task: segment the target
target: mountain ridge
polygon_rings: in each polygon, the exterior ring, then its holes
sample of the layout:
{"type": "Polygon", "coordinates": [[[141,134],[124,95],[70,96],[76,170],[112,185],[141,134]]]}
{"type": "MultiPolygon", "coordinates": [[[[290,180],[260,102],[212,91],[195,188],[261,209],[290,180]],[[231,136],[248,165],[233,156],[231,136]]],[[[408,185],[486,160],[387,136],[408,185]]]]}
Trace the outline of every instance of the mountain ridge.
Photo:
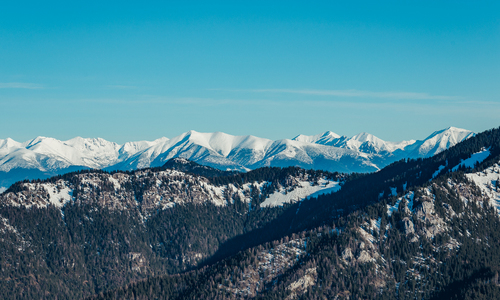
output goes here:
{"type": "Polygon", "coordinates": [[[192,130],[170,139],[164,137],[151,141],[128,142],[122,145],[99,138],[87,138],[77,137],[63,142],[53,138],[40,136],[28,141],[21,143],[9,138],[0,140],[0,188],[6,188],[11,184],[19,180],[40,178],[40,171],[43,178],[65,173],[69,169],[80,169],[131,170],[161,166],[172,158],[179,157],[222,170],[246,171],[267,166],[275,166],[279,167],[296,166],[308,169],[319,169],[329,171],[350,172],[359,172],[363,173],[376,171],[397,160],[405,158],[415,158],[432,156],[475,134],[471,131],[452,127],[436,131],[423,140],[413,140],[398,142],[388,142],[368,133],[361,133],[352,137],[341,136],[331,131],[312,136],[300,135],[290,139],[271,140],[250,135],[244,136],[235,136],[221,132],[203,133],[192,130]]]}

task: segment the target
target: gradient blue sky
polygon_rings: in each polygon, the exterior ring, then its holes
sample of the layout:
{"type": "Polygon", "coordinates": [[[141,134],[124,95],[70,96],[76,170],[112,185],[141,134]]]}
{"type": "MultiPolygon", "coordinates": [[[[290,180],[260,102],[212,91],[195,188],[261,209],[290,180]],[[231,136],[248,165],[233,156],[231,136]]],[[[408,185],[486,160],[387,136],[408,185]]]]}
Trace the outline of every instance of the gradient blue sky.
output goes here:
{"type": "Polygon", "coordinates": [[[235,135],[254,135],[272,139],[291,138],[298,134],[316,134],[329,130],[349,136],[365,131],[387,140],[422,139],[434,131],[452,126],[478,131],[500,126],[500,1],[352,1],[302,2],[234,1],[100,2],[11,1],[2,3],[0,17],[0,137],[23,141],[42,135],[65,140],[76,136],[99,137],[120,143],[133,140],[150,140],[165,136],[170,138],[192,129],[203,132],[221,131],[235,135]]]}

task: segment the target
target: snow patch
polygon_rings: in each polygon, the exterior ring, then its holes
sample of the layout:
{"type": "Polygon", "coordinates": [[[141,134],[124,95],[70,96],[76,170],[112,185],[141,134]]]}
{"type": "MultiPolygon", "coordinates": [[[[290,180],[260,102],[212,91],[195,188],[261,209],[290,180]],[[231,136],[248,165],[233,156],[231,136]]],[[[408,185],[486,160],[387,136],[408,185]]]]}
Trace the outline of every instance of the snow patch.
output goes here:
{"type": "Polygon", "coordinates": [[[458,170],[458,168],[462,166],[468,168],[473,168],[476,163],[480,163],[486,159],[490,154],[490,150],[488,149],[484,149],[483,147],[483,150],[479,152],[472,154],[471,157],[465,160],[461,161],[461,163],[456,166],[451,170],[454,171],[458,170]]]}
{"type": "Polygon", "coordinates": [[[303,181],[299,182],[299,186],[293,190],[288,192],[282,189],[271,194],[260,206],[263,207],[272,207],[281,206],[286,203],[292,203],[304,200],[308,198],[315,197],[328,193],[336,192],[340,189],[340,185],[338,181],[331,181],[324,179],[320,179],[317,186],[308,181],[303,181]]]}
{"type": "Polygon", "coordinates": [[[445,165],[441,165],[437,168],[439,169],[435,171],[432,176],[432,179],[436,178],[441,171],[447,166],[445,165]]]}
{"type": "Polygon", "coordinates": [[[398,208],[400,203],[402,199],[403,198],[399,198],[396,202],[394,206],[387,205],[387,211],[388,217],[391,217],[392,213],[398,211],[398,208]]]}
{"type": "Polygon", "coordinates": [[[467,178],[471,180],[481,189],[482,195],[488,197],[491,205],[495,207],[500,212],[500,169],[499,162],[481,172],[466,174],[467,178]]]}
{"type": "Polygon", "coordinates": [[[407,203],[408,201],[407,207],[410,211],[415,212],[413,211],[414,199],[414,192],[410,192],[410,193],[406,195],[407,203]]]}
{"type": "Polygon", "coordinates": [[[211,202],[218,206],[223,206],[227,204],[226,200],[224,200],[223,191],[224,193],[225,187],[218,187],[207,185],[209,188],[210,193],[212,197],[210,198],[211,202]]]}
{"type": "Polygon", "coordinates": [[[373,219],[370,219],[369,227],[368,228],[373,232],[380,232],[381,223],[381,219],[380,216],[377,220],[373,219]]]}
{"type": "Polygon", "coordinates": [[[117,190],[121,189],[121,185],[120,185],[119,181],[111,176],[109,176],[108,179],[114,186],[114,189],[117,190]]]}
{"type": "MultiPolygon", "coordinates": [[[[412,191],[399,198],[393,206],[387,205],[387,213],[390,218],[392,214],[392,213],[396,211],[398,211],[399,207],[400,204],[403,199],[405,199],[407,203],[407,208],[412,212],[413,212],[413,208],[414,192],[412,191]]],[[[379,227],[380,225],[380,219],[379,222],[379,227]]]]}
{"type": "Polygon", "coordinates": [[[66,187],[62,188],[62,189],[57,187],[56,185],[51,183],[46,183],[48,184],[43,184],[43,186],[48,193],[49,195],[49,202],[55,206],[60,208],[61,207],[62,207],[68,202],[72,199],[72,191],[70,188],[66,187]]]}

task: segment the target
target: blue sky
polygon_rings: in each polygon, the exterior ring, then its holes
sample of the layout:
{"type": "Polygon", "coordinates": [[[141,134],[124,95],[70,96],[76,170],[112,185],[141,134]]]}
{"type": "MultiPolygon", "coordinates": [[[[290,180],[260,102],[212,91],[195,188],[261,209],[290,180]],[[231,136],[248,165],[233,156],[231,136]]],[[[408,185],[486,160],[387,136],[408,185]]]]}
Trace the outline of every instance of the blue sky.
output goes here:
{"type": "Polygon", "coordinates": [[[365,131],[387,140],[422,139],[434,131],[452,126],[478,131],[500,126],[500,1],[378,1],[279,2],[253,1],[235,3],[227,1],[107,2],[88,1],[82,2],[20,1],[1,4],[0,17],[0,137],[23,141],[42,135],[65,140],[76,136],[99,137],[120,143],[133,140],[152,140],[163,136],[172,137],[192,129],[201,132],[221,131],[235,135],[254,135],[272,139],[291,138],[298,134],[316,134],[329,130],[349,136],[365,131]]]}

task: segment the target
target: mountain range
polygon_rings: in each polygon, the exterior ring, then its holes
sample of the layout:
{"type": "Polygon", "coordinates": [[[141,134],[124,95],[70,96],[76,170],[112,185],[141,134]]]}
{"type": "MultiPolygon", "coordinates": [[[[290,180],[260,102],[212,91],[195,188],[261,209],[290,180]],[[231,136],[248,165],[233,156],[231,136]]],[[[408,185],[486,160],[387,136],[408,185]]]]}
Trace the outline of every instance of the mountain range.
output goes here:
{"type": "MultiPolygon", "coordinates": [[[[185,300],[208,299],[309,299],[500,299],[500,242],[500,127],[477,134],[431,157],[399,160],[373,173],[343,173],[288,167],[264,167],[246,172],[222,171],[181,158],[171,159],[160,167],[127,171],[83,170],[41,180],[16,182],[0,195],[0,299],[168,299],[185,300]]],[[[319,140],[321,136],[299,138],[319,140]]]]}
{"type": "Polygon", "coordinates": [[[308,169],[345,172],[371,172],[376,171],[395,161],[405,158],[423,158],[432,156],[474,135],[472,131],[450,127],[433,133],[424,140],[412,140],[400,142],[388,142],[368,133],[361,133],[352,137],[342,136],[330,131],[314,136],[299,135],[291,139],[272,140],[253,136],[235,136],[220,132],[210,133],[202,133],[194,131],[187,132],[171,139],[165,137],[152,141],[128,142],[122,145],[99,138],[85,138],[77,137],[66,141],[62,141],[48,137],[40,137],[21,143],[8,138],[0,141],[0,191],[4,190],[14,182],[26,179],[44,178],[81,169],[128,170],[162,166],[170,159],[178,157],[222,170],[246,171],[267,166],[275,166],[279,167],[296,166],[308,169]]]}

